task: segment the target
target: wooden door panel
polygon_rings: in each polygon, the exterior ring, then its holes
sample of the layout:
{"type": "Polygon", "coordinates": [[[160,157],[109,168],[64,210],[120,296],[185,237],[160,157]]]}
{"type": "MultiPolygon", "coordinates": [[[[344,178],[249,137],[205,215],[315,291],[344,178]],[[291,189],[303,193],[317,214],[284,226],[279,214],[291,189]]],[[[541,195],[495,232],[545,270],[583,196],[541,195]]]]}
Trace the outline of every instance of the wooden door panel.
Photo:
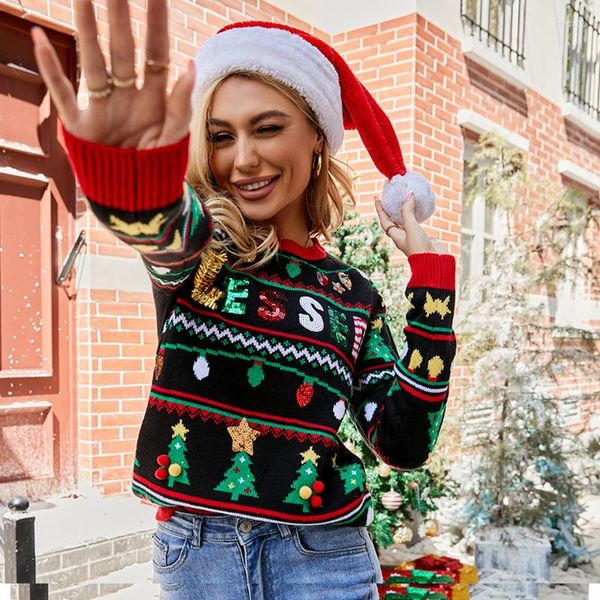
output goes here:
{"type": "MultiPolygon", "coordinates": [[[[57,114],[37,69],[29,32],[31,23],[0,11],[0,502],[19,492],[33,501],[54,493],[71,491],[76,483],[77,416],[75,390],[75,304],[66,287],[56,285],[55,280],[65,255],[75,239],[75,182],[59,134],[57,114]],[[62,242],[56,238],[58,230],[62,235],[62,242]]],[[[76,55],[74,37],[46,29],[66,72],[74,83],[76,78],[76,55]]]]}
{"type": "Polygon", "coordinates": [[[51,220],[51,192],[48,185],[26,185],[0,180],[0,289],[0,378],[42,376],[51,376],[53,371],[52,356],[52,331],[54,326],[52,315],[51,220]]]}

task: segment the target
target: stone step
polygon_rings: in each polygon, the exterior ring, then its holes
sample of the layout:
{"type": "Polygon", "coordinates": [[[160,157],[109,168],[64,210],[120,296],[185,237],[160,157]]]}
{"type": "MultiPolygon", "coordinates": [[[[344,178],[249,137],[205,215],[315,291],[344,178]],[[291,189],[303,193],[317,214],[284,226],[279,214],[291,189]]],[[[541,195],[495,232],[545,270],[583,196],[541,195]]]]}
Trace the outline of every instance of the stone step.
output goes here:
{"type": "MultiPolygon", "coordinates": [[[[117,573],[132,565],[149,563],[152,556],[152,534],[155,529],[155,509],[140,503],[139,499],[129,496],[103,498],[99,497],[55,498],[31,505],[28,514],[35,516],[36,556],[36,581],[49,584],[49,600],[85,600],[98,598],[108,594],[115,594],[132,585],[136,580],[111,579],[111,574],[117,573]]],[[[0,563],[0,581],[3,581],[4,569],[0,563]]],[[[7,511],[0,508],[0,515],[7,511]]]]}

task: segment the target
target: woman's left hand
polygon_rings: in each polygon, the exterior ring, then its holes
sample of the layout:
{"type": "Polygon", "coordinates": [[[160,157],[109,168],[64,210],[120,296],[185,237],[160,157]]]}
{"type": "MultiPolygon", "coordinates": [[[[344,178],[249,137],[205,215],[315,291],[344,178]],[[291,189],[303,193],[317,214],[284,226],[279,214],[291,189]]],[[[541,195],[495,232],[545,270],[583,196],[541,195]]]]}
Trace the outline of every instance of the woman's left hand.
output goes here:
{"type": "Polygon", "coordinates": [[[396,224],[383,209],[380,198],[375,196],[375,205],[382,228],[385,230],[390,227],[387,234],[392,240],[398,249],[400,249],[407,257],[416,253],[445,253],[446,251],[442,244],[438,241],[431,240],[415,217],[414,210],[415,203],[414,196],[411,191],[407,200],[402,207],[402,212],[404,225],[396,224]]]}

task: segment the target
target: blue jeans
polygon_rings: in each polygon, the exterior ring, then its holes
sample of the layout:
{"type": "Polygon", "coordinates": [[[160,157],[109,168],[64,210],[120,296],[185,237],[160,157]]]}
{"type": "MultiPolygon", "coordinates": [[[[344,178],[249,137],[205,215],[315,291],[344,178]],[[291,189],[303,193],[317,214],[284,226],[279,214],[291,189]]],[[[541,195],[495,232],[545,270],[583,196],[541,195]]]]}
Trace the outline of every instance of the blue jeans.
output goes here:
{"type": "Polygon", "coordinates": [[[153,537],[154,543],[153,556],[154,582],[161,585],[161,600],[372,600],[378,599],[377,583],[382,583],[382,575],[374,545],[365,526],[300,526],[270,523],[228,515],[202,516],[177,511],[168,521],[159,522],[153,537]]]}

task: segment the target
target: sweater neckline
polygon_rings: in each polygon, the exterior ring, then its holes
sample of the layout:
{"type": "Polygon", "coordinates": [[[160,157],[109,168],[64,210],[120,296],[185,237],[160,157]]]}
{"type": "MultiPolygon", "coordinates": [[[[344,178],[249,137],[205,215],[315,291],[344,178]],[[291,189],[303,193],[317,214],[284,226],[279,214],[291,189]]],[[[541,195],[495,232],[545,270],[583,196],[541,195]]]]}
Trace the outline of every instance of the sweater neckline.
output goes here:
{"type": "Polygon", "coordinates": [[[279,240],[279,249],[281,250],[308,260],[318,260],[326,257],[326,252],[319,242],[317,238],[312,238],[313,245],[310,247],[305,247],[290,239],[283,238],[279,240]]]}

